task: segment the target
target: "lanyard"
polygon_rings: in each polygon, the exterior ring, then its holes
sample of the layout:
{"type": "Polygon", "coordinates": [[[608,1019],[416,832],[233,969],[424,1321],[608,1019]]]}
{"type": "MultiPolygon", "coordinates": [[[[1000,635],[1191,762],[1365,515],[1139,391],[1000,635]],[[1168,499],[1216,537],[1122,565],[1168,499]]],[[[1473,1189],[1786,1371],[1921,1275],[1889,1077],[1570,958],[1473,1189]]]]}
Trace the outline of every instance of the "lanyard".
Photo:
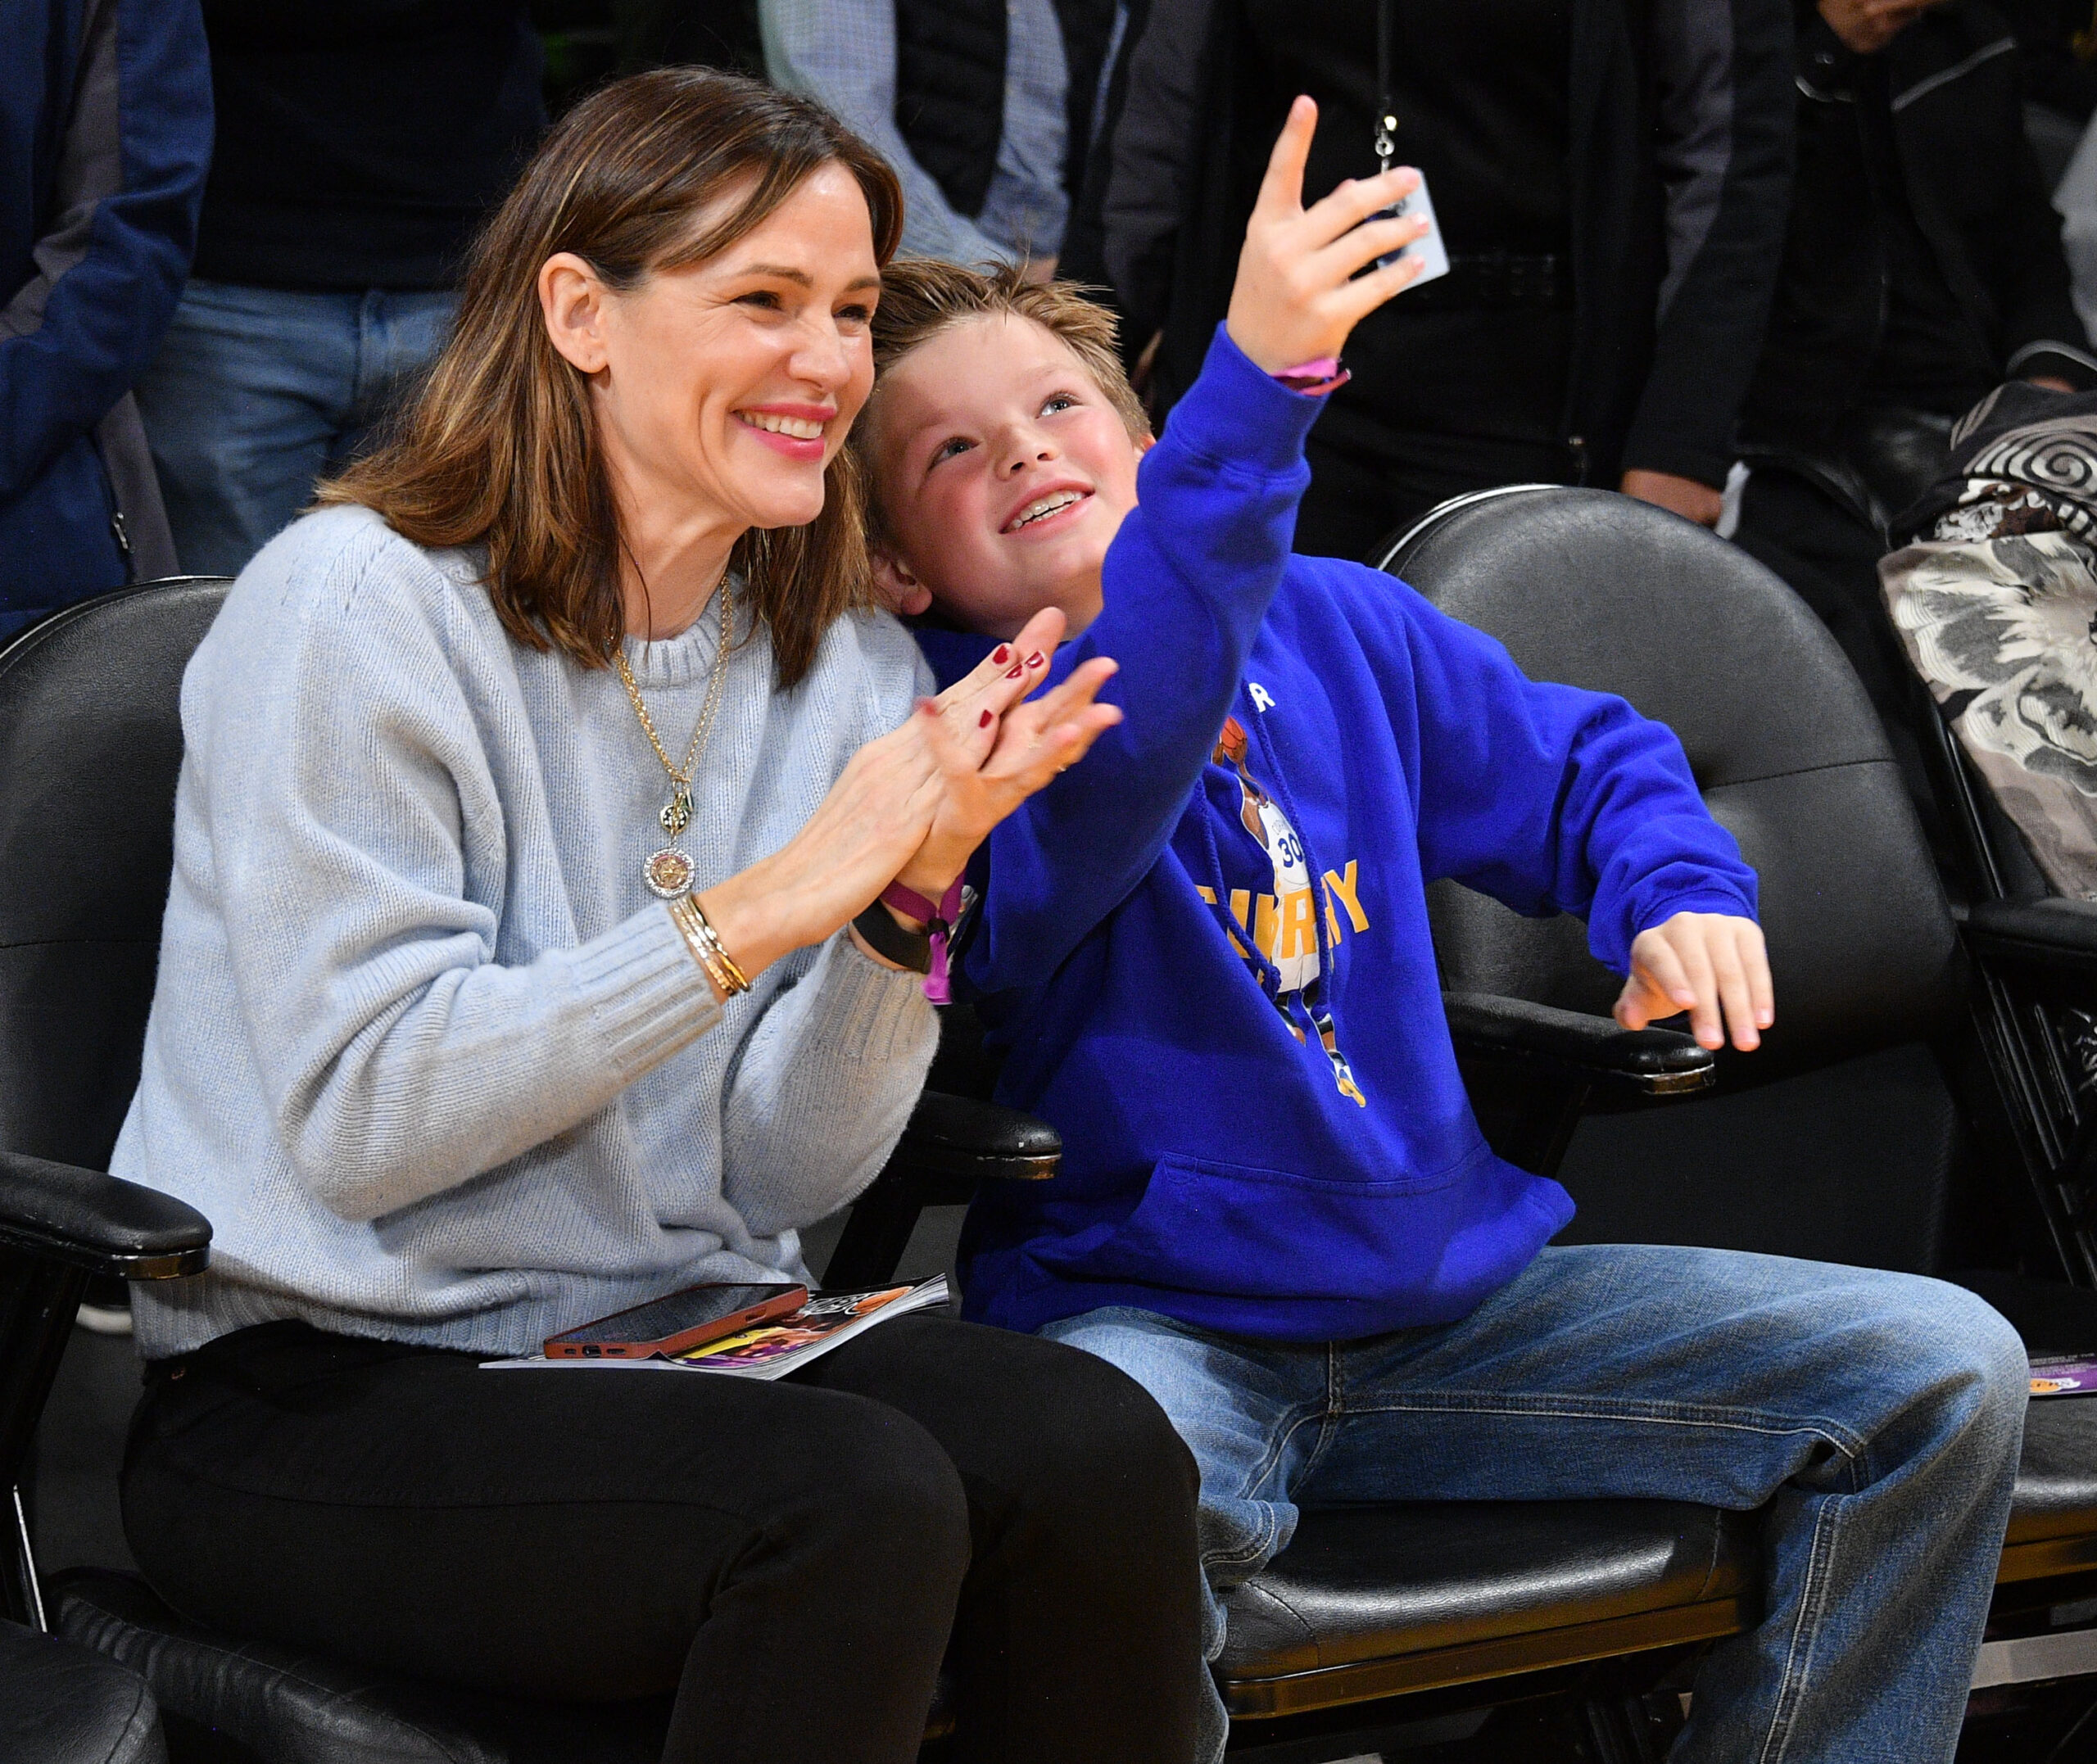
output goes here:
{"type": "Polygon", "coordinates": [[[1377,38],[1377,110],[1373,142],[1381,172],[1389,170],[1395,150],[1393,132],[1397,125],[1393,92],[1393,67],[1394,0],[1379,0],[1377,38]]]}

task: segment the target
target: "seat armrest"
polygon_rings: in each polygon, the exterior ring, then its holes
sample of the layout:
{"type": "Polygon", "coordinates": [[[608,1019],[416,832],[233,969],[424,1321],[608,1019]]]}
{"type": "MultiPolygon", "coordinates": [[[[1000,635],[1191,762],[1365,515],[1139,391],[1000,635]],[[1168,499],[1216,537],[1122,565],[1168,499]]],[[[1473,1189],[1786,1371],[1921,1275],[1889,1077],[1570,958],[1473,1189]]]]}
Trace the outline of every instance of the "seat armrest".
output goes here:
{"type": "Polygon", "coordinates": [[[211,1226],[200,1212],[173,1197],[102,1173],[10,1152],[0,1152],[0,1247],[130,1280],[171,1278],[201,1272],[207,1264],[211,1226]]]}
{"type": "Polygon", "coordinates": [[[1047,1179],[1056,1174],[1062,1146],[1059,1134],[1048,1124],[1023,1113],[994,1103],[928,1090],[922,1094],[895,1151],[895,1159],[926,1173],[973,1178],[986,1177],[1026,1180],[1047,1179]]]}
{"type": "Polygon", "coordinates": [[[1995,901],[1976,903],[1966,909],[1963,919],[1968,945],[1978,958],[2084,978],[2097,978],[2097,902],[2059,898],[2027,902],[1995,901]]]}
{"type": "Polygon", "coordinates": [[[1716,1056],[1686,1033],[1666,1029],[1624,1029],[1612,1020],[1497,995],[1445,993],[1443,1001],[1457,1054],[1465,1059],[1520,1066],[1626,1093],[1655,1098],[1689,1095],[1709,1088],[1715,1081],[1716,1056]]]}
{"type": "Polygon", "coordinates": [[[825,1286],[837,1291],[882,1285],[892,1279],[918,1219],[926,1205],[967,1205],[985,1178],[1041,1181],[1056,1175],[1062,1146],[1057,1131],[1032,1116],[992,1103],[928,1089],[924,1092],[885,1168],[854,1204],[822,1277],[825,1286]]]}

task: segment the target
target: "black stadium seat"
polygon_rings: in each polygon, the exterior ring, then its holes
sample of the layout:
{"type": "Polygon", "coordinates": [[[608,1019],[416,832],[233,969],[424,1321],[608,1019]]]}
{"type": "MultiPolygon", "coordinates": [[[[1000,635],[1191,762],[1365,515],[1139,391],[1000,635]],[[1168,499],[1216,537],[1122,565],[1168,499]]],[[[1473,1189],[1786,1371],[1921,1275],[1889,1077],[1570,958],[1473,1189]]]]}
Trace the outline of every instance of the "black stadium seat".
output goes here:
{"type": "MultiPolygon", "coordinates": [[[[1709,804],[1758,871],[1778,993],[1778,1021],[1755,1055],[1721,1054],[1710,1096],[1669,1110],[1591,1115],[1578,1121],[1557,1171],[1583,1207],[1567,1239],[1600,1241],[1599,1218],[1649,1240],[1764,1249],[1775,1231],[1789,1253],[1945,1275],[1976,1287],[2005,1310],[2036,1350],[2097,1349],[2097,1281],[2055,1251],[2011,1147],[2031,1138],[2035,1099],[1987,1050],[2004,1035],[2001,955],[1963,929],[1945,898],[1876,714],[1827,631],[1778,578],[1745,554],[1682,519],[1604,491],[1518,486],[1445,504],[1378,560],[1443,610],[1496,635],[1532,674],[1620,694],[1676,730],[1709,804]],[[1986,1233],[1991,1267],[1973,1269],[1969,1240],[1986,1233]]],[[[2033,1404],[2000,1580],[2035,1604],[2049,1579],[2097,1566],[2097,1404],[2071,1399],[2033,1404]]],[[[1606,1011],[1618,983],[1586,952],[1583,928],[1570,920],[1529,920],[1447,884],[1431,902],[1444,985],[1506,993],[1574,1011],[1606,1011]]],[[[2055,905],[2057,924],[2030,934],[2054,969],[2097,929],[2097,912],[2055,905]]],[[[2075,976],[2081,1010],[2097,1009],[2097,964],[2075,976]]],[[[2097,1632],[2078,1669],[2097,1670],[2097,1632]]],[[[1511,1131],[1482,1110],[1489,1138],[1511,1131]]]]}
{"type": "Polygon", "coordinates": [[[1731,1635],[1753,1619],[1756,1552],[1752,1517],[1672,1502],[1609,1500],[1588,1503],[1444,1503],[1306,1513],[1289,1549],[1230,1597],[1228,1641],[1219,1666],[1234,1715],[1265,1718],[1731,1635]]]}

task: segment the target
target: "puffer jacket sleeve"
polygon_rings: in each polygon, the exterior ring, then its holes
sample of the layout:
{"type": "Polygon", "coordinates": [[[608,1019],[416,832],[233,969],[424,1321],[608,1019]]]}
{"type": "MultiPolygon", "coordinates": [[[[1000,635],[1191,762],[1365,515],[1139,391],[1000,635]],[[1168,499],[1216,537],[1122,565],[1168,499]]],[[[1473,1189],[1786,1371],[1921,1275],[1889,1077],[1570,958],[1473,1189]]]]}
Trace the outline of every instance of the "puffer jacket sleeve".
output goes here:
{"type": "Polygon", "coordinates": [[[126,394],[156,351],[181,293],[193,250],[212,138],[212,104],[207,47],[197,0],[87,0],[76,46],[4,77],[45,76],[54,62],[70,74],[70,91],[47,97],[66,111],[51,190],[31,253],[35,271],[0,306],[0,501],[22,495],[62,450],[98,424],[126,394]]]}

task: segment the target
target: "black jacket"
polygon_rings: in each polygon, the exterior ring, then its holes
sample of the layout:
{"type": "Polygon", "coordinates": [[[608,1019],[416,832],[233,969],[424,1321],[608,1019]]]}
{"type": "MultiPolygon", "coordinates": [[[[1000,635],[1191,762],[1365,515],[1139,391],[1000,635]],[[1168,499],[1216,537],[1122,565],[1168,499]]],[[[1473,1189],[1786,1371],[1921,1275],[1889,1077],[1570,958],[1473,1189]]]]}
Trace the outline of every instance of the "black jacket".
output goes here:
{"type": "Polygon", "coordinates": [[[199,278],[291,290],[428,289],[451,286],[473,233],[507,191],[544,127],[540,43],[523,0],[333,0],[327,5],[285,4],[283,0],[204,0],[218,129],[193,268],[199,278]]]}
{"type": "MultiPolygon", "coordinates": [[[[983,210],[1002,138],[1008,24],[1005,0],[897,0],[897,125],[919,165],[936,181],[955,212],[973,219],[983,210]]],[[[1075,192],[1085,162],[1094,95],[1113,23],[1113,0],[1054,0],[1066,54],[1067,139],[1065,183],[1075,192]]]]}
{"type": "MultiPolygon", "coordinates": [[[[1791,18],[1788,0],[1574,0],[1571,105],[1576,332],[1564,430],[1588,482],[1614,486],[1624,468],[1638,466],[1718,485],[1731,464],[1735,420],[1758,351],[1782,235],[1791,154],[1791,18]]],[[[1115,123],[1105,200],[1103,260],[1134,349],[1162,330],[1157,385],[1163,405],[1191,383],[1213,326],[1225,312],[1251,197],[1231,169],[1240,34],[1232,0],[1157,0],[1129,65],[1125,101],[1115,123]]]]}
{"type": "Polygon", "coordinates": [[[1814,11],[1800,8],[1796,186],[1775,305],[1746,414],[1751,432],[1774,440],[1804,442],[1855,402],[1884,334],[1888,269],[1887,227],[1868,130],[1887,130],[1905,201],[1968,324],[1972,383],[1980,389],[2007,377],[2054,373],[2081,384],[2095,366],[2072,304],[2059,225],[2022,127],[2021,81],[2015,42],[2005,18],[1980,0],[1952,0],[1908,26],[1879,57],[1866,59],[1844,49],[1814,11]]]}

